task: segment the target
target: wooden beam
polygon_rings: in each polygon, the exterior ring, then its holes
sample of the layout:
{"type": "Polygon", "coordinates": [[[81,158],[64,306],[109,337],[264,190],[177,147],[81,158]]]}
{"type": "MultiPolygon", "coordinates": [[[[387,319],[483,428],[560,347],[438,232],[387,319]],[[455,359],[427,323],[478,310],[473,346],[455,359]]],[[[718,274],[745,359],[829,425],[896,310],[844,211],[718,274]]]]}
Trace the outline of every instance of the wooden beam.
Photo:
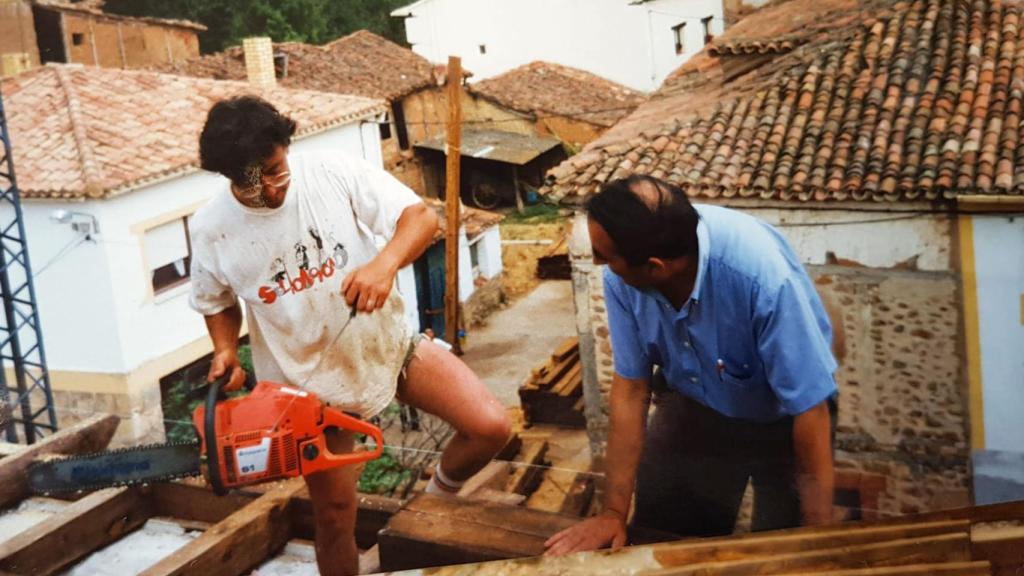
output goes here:
{"type": "Polygon", "coordinates": [[[572,482],[559,509],[559,513],[564,515],[582,517],[591,504],[595,490],[595,483],[592,475],[585,473],[577,473],[572,482]]]}
{"type": "Polygon", "coordinates": [[[735,561],[703,562],[682,566],[678,566],[643,573],[647,576],[735,576],[753,574],[791,574],[805,572],[825,571],[830,572],[841,569],[935,563],[970,560],[970,540],[968,534],[956,533],[919,538],[903,539],[856,546],[849,546],[752,558],[735,561]]]}
{"type": "MultiPolygon", "coordinates": [[[[155,516],[168,516],[176,519],[213,524],[221,521],[250,503],[259,495],[248,490],[232,492],[225,496],[216,496],[207,486],[189,481],[155,484],[151,498],[155,516]]],[[[362,549],[368,549],[376,543],[377,533],[402,506],[402,501],[382,496],[359,494],[356,530],[357,545],[362,549]]],[[[307,491],[301,489],[293,498],[290,508],[292,535],[297,538],[313,540],[315,535],[315,525],[313,517],[313,507],[307,491]]]]}
{"type": "MultiPolygon", "coordinates": [[[[828,576],[990,576],[992,567],[988,562],[955,562],[928,564],[919,564],[899,566],[828,571],[828,576]]],[[[803,576],[820,575],[820,573],[804,573],[795,576],[803,576]]]]}
{"type": "Polygon", "coordinates": [[[101,451],[108,445],[117,427],[119,420],[115,415],[97,415],[72,426],[59,431],[35,444],[29,445],[16,454],[3,458],[0,462],[0,509],[8,507],[29,496],[30,492],[26,470],[38,456],[54,453],[73,454],[101,451]]]}
{"type": "Polygon", "coordinates": [[[152,486],[152,493],[149,499],[155,516],[166,516],[189,521],[197,521],[212,524],[217,524],[253,501],[255,497],[234,491],[224,496],[218,496],[203,484],[190,481],[178,482],[159,483],[152,486]]]}
{"type": "Polygon", "coordinates": [[[495,460],[490,462],[479,472],[467,480],[458,493],[459,497],[468,497],[480,490],[487,488],[496,489],[504,488],[511,472],[511,464],[506,461],[495,460]]]}
{"type": "Polygon", "coordinates": [[[992,567],[992,573],[997,576],[1018,576],[1024,572],[1024,525],[989,530],[977,531],[972,537],[971,549],[973,559],[990,561],[992,567]]]}
{"type": "Polygon", "coordinates": [[[306,488],[303,478],[293,478],[283,482],[276,488],[257,498],[237,512],[218,523],[176,552],[142,573],[145,576],[178,576],[193,574],[239,575],[250,571],[282,547],[291,537],[290,505],[294,496],[306,488]]]}
{"type": "Polygon", "coordinates": [[[126,488],[111,488],[95,492],[69,505],[49,518],[0,544],[0,569],[17,574],[46,575],[53,574],[141,526],[152,515],[141,487],[126,488]]]}
{"type": "Polygon", "coordinates": [[[544,470],[543,465],[548,448],[547,440],[526,442],[520,459],[513,463],[513,470],[507,481],[505,491],[512,493],[527,495],[536,490],[542,480],[544,470]]]}
{"type": "Polygon", "coordinates": [[[395,515],[379,535],[381,570],[388,571],[539,555],[544,552],[544,541],[557,532],[576,523],[578,519],[524,508],[479,501],[468,501],[457,498],[422,494],[412,500],[395,515]]]}
{"type": "Polygon", "coordinates": [[[807,533],[780,533],[754,534],[741,538],[725,538],[708,541],[694,541],[666,544],[652,548],[656,559],[665,567],[680,566],[702,562],[713,562],[754,558],[817,550],[947,534],[968,535],[970,528],[969,521],[941,521],[932,523],[861,528],[846,526],[834,526],[830,529],[807,533]]]}

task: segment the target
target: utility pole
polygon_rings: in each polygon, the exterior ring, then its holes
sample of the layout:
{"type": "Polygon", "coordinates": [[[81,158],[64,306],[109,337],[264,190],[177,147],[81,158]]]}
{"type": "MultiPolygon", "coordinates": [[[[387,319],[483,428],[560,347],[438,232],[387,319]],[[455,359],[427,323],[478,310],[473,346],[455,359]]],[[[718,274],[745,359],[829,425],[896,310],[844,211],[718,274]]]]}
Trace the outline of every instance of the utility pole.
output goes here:
{"type": "Polygon", "coordinates": [[[445,245],[446,249],[445,266],[446,289],[445,294],[445,338],[452,346],[453,352],[462,355],[459,340],[459,283],[458,273],[459,267],[460,193],[461,132],[462,115],[461,110],[461,81],[462,77],[461,58],[451,55],[448,61],[447,74],[449,111],[447,129],[446,156],[446,230],[445,245]]]}

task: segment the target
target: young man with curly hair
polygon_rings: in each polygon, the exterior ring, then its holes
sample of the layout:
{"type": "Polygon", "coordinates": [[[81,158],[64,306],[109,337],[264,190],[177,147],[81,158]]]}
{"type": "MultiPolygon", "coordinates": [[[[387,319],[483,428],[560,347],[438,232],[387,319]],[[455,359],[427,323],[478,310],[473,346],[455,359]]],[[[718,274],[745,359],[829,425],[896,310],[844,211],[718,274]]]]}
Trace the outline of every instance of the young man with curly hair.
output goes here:
{"type": "MultiPolygon", "coordinates": [[[[438,224],[436,214],[405,186],[379,168],[339,151],[289,154],[289,147],[297,125],[265,101],[248,95],[218,102],[210,111],[200,138],[201,167],[227,177],[223,191],[197,212],[190,224],[192,245],[192,306],[204,316],[215,349],[209,379],[229,375],[228,391],[238,389],[246,379],[236,354],[245,303],[256,378],[303,386],[332,406],[370,419],[395,399],[437,415],[457,431],[444,451],[427,491],[454,492],[502,448],[509,434],[509,423],[501,405],[461,360],[431,342],[411,336],[406,329],[401,298],[393,288],[397,270],[413,262],[430,244],[438,224]],[[374,237],[383,237],[387,242],[378,250],[374,237]]],[[[345,467],[311,475],[306,478],[315,514],[317,560],[321,575],[354,574],[359,569],[354,530],[357,509],[355,468],[345,467]]],[[[353,450],[353,434],[339,431],[328,436],[328,445],[334,453],[353,450]]]]}

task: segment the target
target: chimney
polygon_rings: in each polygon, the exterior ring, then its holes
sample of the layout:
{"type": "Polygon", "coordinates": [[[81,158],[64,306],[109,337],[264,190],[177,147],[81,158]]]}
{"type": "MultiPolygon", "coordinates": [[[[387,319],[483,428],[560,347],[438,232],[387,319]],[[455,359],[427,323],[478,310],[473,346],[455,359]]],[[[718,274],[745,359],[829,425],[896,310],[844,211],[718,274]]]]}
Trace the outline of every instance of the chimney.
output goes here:
{"type": "Polygon", "coordinates": [[[276,87],[276,77],[274,64],[273,45],[269,37],[244,38],[243,45],[247,75],[249,83],[258,89],[267,89],[276,87]]]}

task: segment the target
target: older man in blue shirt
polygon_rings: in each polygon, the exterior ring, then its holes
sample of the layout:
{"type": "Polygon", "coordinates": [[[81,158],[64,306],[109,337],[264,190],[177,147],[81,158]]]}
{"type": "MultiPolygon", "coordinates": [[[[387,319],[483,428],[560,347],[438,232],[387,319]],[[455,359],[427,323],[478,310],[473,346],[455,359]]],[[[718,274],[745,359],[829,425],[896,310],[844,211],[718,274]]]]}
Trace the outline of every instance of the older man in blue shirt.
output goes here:
{"type": "Polygon", "coordinates": [[[548,542],[549,555],[624,544],[632,495],[636,491],[635,525],[686,535],[708,536],[731,533],[747,483],[752,480],[755,495],[753,529],[764,530],[830,521],[834,479],[832,453],[836,362],[830,348],[832,330],[822,302],[792,249],[776,229],[749,215],[716,206],[692,206],[680,188],[650,177],[634,176],[609,183],[587,201],[589,230],[596,264],[606,264],[604,285],[615,369],[610,399],[610,427],[606,463],[608,485],[603,513],[553,536],[548,542]],[[647,424],[648,404],[653,390],[656,410],[647,424]]]}

